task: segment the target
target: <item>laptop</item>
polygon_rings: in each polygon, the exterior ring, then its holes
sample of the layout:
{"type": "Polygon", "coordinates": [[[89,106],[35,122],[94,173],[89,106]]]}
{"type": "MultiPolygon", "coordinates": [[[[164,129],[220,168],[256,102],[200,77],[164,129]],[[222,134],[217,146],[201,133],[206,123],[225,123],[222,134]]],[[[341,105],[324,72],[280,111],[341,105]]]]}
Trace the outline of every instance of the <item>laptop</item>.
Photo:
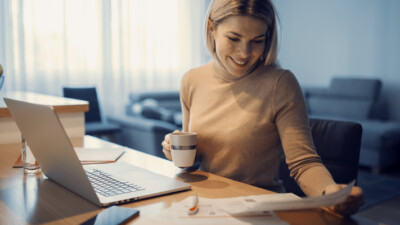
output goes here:
{"type": "Polygon", "coordinates": [[[102,207],[171,193],[190,189],[191,185],[187,183],[122,162],[118,162],[107,164],[102,164],[82,165],[78,158],[70,141],[57,115],[52,106],[35,104],[8,98],[3,98],[6,104],[22,134],[26,140],[39,164],[43,173],[51,180],[78,195],[97,205],[102,207]]]}

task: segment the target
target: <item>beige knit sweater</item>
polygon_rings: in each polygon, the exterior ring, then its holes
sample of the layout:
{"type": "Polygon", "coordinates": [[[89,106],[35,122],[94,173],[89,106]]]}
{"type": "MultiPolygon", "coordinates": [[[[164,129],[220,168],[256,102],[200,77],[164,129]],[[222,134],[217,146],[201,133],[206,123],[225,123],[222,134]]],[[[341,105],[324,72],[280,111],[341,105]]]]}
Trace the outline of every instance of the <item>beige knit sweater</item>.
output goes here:
{"type": "Polygon", "coordinates": [[[183,111],[183,131],[198,132],[198,158],[201,163],[201,169],[216,174],[246,183],[275,191],[282,191],[282,185],[278,180],[279,165],[283,150],[292,176],[308,196],[320,195],[326,186],[334,183],[330,174],[322,164],[319,157],[315,151],[310,132],[304,98],[300,87],[295,77],[290,71],[270,66],[261,66],[251,73],[239,78],[229,74],[215,62],[211,62],[198,68],[192,69],[183,76],[181,87],[181,100],[183,111]]]}

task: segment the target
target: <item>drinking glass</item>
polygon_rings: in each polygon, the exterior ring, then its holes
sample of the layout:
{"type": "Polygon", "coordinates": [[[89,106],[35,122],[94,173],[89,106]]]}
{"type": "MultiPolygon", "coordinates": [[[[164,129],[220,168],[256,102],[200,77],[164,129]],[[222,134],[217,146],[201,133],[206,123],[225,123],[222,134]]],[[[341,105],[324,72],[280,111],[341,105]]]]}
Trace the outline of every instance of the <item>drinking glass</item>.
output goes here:
{"type": "Polygon", "coordinates": [[[40,168],[39,165],[27,143],[23,136],[21,134],[21,141],[22,157],[23,167],[24,173],[30,174],[40,172],[40,168]]]}

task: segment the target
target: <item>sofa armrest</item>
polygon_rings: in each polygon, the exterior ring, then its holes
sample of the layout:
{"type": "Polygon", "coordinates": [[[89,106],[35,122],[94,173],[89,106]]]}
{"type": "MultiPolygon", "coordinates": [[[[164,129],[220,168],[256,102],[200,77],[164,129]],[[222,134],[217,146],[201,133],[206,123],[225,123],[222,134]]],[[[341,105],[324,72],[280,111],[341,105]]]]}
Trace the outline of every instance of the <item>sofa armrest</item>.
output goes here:
{"type": "Polygon", "coordinates": [[[387,102],[386,102],[382,100],[379,100],[373,104],[371,109],[369,117],[370,119],[387,120],[389,119],[389,111],[387,102]]]}
{"type": "Polygon", "coordinates": [[[121,145],[147,153],[153,155],[164,158],[162,151],[161,141],[162,142],[166,134],[170,133],[179,128],[174,125],[164,121],[149,119],[141,117],[137,117],[122,115],[116,115],[107,117],[108,122],[112,123],[117,124],[121,127],[121,131],[116,136],[116,142],[121,145]]]}
{"type": "Polygon", "coordinates": [[[160,132],[173,131],[178,128],[174,125],[165,121],[150,119],[138,116],[117,115],[115,116],[116,115],[107,117],[108,122],[110,122],[118,125],[124,128],[128,128],[142,131],[147,132],[160,132]]]}

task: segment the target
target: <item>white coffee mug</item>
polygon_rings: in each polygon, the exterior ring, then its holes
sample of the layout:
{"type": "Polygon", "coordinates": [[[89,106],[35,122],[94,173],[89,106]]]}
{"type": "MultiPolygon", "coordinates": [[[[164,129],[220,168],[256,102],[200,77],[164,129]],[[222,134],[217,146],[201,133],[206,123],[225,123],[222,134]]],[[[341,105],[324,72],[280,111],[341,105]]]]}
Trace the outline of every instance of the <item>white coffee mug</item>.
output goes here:
{"type": "Polygon", "coordinates": [[[183,132],[181,133],[171,133],[170,136],[170,140],[171,148],[170,146],[173,161],[175,166],[183,168],[189,167],[193,165],[196,154],[197,142],[197,133],[191,132],[183,132]]]}

